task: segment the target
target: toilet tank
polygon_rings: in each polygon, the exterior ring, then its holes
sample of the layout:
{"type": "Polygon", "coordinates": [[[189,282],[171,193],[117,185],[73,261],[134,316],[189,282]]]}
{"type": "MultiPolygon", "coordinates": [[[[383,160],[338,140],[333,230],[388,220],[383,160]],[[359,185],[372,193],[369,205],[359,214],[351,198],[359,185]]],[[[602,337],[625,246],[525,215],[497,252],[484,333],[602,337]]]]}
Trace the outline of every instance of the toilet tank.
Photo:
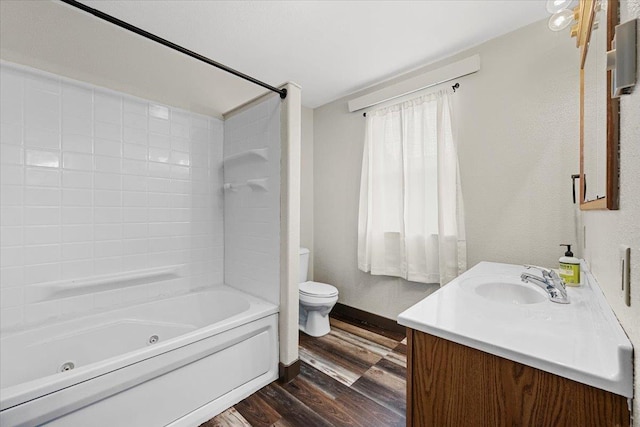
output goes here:
{"type": "Polygon", "coordinates": [[[299,283],[307,282],[307,276],[309,260],[309,255],[310,251],[306,248],[300,248],[299,255],[300,255],[299,270],[299,283]]]}

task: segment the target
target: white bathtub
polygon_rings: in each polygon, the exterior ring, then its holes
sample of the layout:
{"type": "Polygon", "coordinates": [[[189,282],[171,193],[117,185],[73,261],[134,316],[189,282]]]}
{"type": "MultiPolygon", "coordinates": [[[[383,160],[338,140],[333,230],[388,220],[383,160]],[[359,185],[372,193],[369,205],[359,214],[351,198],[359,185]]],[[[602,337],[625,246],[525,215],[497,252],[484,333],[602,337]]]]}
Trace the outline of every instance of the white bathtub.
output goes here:
{"type": "Polygon", "coordinates": [[[277,306],[224,286],[215,288],[14,333],[0,339],[0,423],[3,427],[44,425],[59,426],[196,426],[277,378],[278,351],[277,342],[277,306]]]}

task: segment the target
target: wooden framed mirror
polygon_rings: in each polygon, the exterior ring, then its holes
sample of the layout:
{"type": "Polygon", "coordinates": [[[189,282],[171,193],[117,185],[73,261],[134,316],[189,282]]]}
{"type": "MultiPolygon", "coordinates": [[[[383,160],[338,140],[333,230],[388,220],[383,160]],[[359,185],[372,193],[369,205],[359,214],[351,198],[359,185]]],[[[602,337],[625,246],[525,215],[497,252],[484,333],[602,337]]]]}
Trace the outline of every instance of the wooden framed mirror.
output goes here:
{"type": "Polygon", "coordinates": [[[581,50],[580,61],[580,210],[617,210],[619,205],[619,100],[611,97],[611,71],[606,71],[606,52],[612,49],[612,43],[615,27],[619,22],[618,9],[619,0],[580,0],[578,26],[577,30],[578,46],[581,50]]]}

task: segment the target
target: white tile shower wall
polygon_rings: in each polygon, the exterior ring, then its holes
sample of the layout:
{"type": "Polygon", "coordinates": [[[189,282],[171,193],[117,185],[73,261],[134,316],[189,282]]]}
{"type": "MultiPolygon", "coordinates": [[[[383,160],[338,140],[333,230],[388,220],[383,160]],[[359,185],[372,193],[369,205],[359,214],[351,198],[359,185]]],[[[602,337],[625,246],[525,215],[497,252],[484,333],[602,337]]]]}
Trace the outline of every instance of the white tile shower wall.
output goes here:
{"type": "Polygon", "coordinates": [[[221,120],[196,114],[4,62],[0,64],[1,133],[0,138],[0,210],[1,226],[0,329],[6,330],[58,317],[111,308],[223,282],[223,224],[222,165],[223,125],[221,120]],[[178,276],[151,283],[60,298],[42,298],[42,283],[77,279],[167,265],[181,265],[178,276]]]}
{"type": "Polygon", "coordinates": [[[280,257],[280,98],[273,96],[224,120],[224,158],[233,157],[224,163],[224,182],[239,186],[225,191],[224,201],[225,229],[224,233],[225,243],[225,283],[238,289],[278,304],[280,299],[279,281],[280,257]],[[246,186],[247,180],[255,180],[266,184],[266,189],[246,186]],[[259,150],[267,148],[267,159],[250,154],[250,150],[259,150]]]}

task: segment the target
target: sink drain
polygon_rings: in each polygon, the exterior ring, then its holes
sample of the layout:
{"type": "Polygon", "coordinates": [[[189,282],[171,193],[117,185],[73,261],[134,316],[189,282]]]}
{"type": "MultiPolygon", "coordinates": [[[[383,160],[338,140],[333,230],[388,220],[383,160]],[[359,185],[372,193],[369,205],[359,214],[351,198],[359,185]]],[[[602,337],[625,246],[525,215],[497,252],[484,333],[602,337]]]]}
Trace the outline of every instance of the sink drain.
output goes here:
{"type": "Polygon", "coordinates": [[[65,372],[74,369],[75,365],[73,362],[67,362],[60,366],[61,367],[57,370],[60,372],[65,372]]]}
{"type": "Polygon", "coordinates": [[[148,343],[150,344],[154,344],[158,342],[159,341],[159,337],[157,335],[153,335],[149,338],[148,343]]]}

